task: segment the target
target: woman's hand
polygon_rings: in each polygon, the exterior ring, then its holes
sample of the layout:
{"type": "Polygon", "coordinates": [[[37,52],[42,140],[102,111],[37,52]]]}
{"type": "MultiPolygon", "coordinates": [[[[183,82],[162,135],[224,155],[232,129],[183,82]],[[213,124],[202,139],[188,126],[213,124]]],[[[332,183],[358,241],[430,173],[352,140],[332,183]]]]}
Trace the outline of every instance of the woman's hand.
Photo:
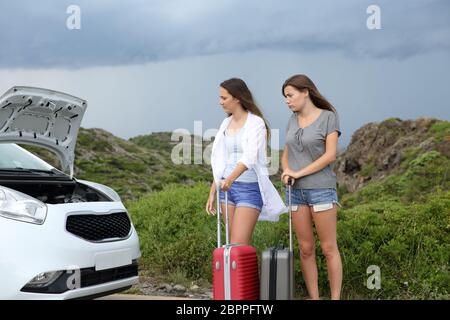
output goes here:
{"type": "Polygon", "coordinates": [[[227,177],[227,179],[221,181],[221,190],[226,191],[227,191],[231,188],[231,184],[234,182],[230,181],[227,177]]]}
{"type": "Polygon", "coordinates": [[[287,184],[293,185],[295,181],[295,179],[288,175],[285,175],[281,180],[283,181],[284,185],[289,185],[287,184]]]}
{"type": "Polygon", "coordinates": [[[206,211],[208,214],[209,215],[214,215],[216,214],[215,203],[215,195],[211,193],[207,201],[206,206],[206,211]]]}
{"type": "Polygon", "coordinates": [[[301,177],[301,171],[294,171],[289,168],[283,171],[281,178],[284,182],[285,181],[284,179],[286,176],[291,177],[295,179],[297,179],[301,177]]]}

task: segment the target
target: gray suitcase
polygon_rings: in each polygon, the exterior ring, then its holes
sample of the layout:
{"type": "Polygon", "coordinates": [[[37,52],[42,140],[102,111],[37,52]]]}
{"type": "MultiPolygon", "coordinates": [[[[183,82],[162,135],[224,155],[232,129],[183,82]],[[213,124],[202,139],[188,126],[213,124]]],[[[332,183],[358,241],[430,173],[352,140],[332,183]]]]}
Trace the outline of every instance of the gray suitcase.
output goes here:
{"type": "Polygon", "coordinates": [[[292,300],[294,297],[294,270],[293,255],[292,232],[292,220],[291,197],[291,185],[288,185],[288,192],[289,218],[289,248],[279,247],[271,247],[267,249],[262,253],[261,266],[260,295],[260,300],[292,300]]]}

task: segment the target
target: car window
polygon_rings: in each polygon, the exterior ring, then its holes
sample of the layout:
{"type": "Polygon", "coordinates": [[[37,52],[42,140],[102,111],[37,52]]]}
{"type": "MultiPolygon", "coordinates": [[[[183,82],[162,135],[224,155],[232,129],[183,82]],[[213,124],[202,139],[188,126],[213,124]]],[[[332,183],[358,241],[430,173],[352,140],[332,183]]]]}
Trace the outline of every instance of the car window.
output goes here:
{"type": "Polygon", "coordinates": [[[15,144],[7,143],[0,143],[0,169],[22,168],[26,169],[49,170],[54,168],[48,164],[15,144]]]}

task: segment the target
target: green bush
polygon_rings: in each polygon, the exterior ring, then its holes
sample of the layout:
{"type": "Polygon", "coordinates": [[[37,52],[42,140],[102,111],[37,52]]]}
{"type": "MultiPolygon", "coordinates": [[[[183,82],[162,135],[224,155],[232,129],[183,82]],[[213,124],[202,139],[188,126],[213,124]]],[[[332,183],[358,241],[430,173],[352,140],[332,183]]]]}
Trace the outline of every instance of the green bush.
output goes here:
{"type": "Polygon", "coordinates": [[[143,263],[146,269],[155,274],[168,275],[172,273],[181,271],[190,279],[198,280],[211,274],[211,253],[216,243],[216,236],[214,231],[215,219],[207,215],[204,209],[209,189],[207,183],[200,183],[190,188],[177,185],[169,185],[163,191],[153,193],[131,204],[129,208],[134,223],[140,237],[141,247],[143,255],[143,263]]]}
{"type": "Polygon", "coordinates": [[[424,203],[405,205],[397,201],[379,201],[366,205],[355,206],[351,209],[340,211],[340,218],[338,224],[338,241],[343,261],[344,274],[343,293],[349,287],[360,295],[370,298],[398,298],[421,299],[449,298],[450,280],[449,266],[450,256],[450,192],[439,192],[428,196],[424,203]],[[368,290],[365,285],[366,278],[365,271],[371,265],[378,265],[381,270],[381,290],[377,291],[368,290]]]}

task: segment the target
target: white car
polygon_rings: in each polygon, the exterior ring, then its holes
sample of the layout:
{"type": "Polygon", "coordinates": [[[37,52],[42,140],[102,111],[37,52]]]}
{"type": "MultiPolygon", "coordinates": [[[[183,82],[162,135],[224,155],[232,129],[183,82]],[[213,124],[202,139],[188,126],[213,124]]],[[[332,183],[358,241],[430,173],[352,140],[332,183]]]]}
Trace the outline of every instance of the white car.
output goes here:
{"type": "Polygon", "coordinates": [[[13,87],[0,98],[0,299],[58,299],[91,298],[125,290],[138,282],[138,260],[141,255],[138,236],[127,211],[117,193],[107,186],[73,178],[74,152],[79,127],[87,106],[86,101],[70,95],[50,90],[28,87],[13,87]],[[37,145],[55,152],[61,161],[62,172],[14,143],[37,145]]]}

